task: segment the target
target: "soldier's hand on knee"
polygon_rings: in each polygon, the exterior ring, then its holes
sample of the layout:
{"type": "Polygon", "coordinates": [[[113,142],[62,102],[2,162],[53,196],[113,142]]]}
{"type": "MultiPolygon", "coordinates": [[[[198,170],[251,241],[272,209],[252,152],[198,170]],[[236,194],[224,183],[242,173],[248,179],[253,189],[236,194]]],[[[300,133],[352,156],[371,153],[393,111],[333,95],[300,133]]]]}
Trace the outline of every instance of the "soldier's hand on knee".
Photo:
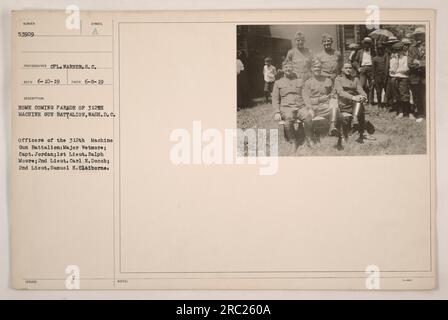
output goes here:
{"type": "Polygon", "coordinates": [[[330,95],[325,95],[318,98],[319,103],[320,102],[325,102],[329,100],[330,99],[330,95]]]}
{"type": "Polygon", "coordinates": [[[359,95],[355,95],[357,96],[353,96],[352,99],[353,101],[358,102],[362,102],[362,99],[363,97],[359,95]]]}

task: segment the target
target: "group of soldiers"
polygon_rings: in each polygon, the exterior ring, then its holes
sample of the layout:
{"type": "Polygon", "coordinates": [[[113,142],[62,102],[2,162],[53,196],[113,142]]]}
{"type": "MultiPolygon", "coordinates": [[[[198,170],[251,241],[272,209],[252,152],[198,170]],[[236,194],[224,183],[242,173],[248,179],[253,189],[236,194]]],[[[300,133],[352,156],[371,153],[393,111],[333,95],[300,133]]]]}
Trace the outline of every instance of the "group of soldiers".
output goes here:
{"type": "Polygon", "coordinates": [[[408,117],[415,120],[410,104],[411,91],[414,104],[417,110],[418,122],[425,116],[425,75],[424,30],[417,28],[414,32],[414,42],[403,39],[399,41],[394,36],[374,46],[371,38],[363,38],[361,49],[352,46],[353,51],[345,62],[340,52],[334,49],[332,36],[326,33],[322,35],[322,51],[314,55],[305,46],[305,37],[300,31],[295,34],[293,48],[289,50],[282,64],[282,77],[273,83],[272,94],[272,104],[275,110],[275,118],[282,126],[285,138],[296,149],[304,141],[307,146],[314,147],[317,141],[315,133],[316,126],[329,125],[329,135],[337,138],[336,148],[343,148],[343,144],[347,142],[350,133],[358,133],[357,142],[363,143],[365,139],[375,140],[373,134],[375,129],[372,123],[366,120],[365,106],[374,103],[373,87],[377,93],[378,107],[391,108],[397,112],[397,118],[408,117]],[[381,98],[384,89],[384,99],[381,98]]]}

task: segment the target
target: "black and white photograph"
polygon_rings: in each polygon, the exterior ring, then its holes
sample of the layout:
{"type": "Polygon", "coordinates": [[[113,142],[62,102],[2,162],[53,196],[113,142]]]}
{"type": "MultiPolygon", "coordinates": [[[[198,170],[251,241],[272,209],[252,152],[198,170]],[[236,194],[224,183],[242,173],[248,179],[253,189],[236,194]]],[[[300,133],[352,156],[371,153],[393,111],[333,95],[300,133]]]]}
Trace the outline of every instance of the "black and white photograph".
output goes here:
{"type": "Polygon", "coordinates": [[[337,24],[295,25],[238,25],[236,29],[237,35],[237,129],[278,129],[278,156],[346,156],[427,154],[427,126],[426,37],[426,26],[421,24],[382,24],[377,26],[337,24]]]}

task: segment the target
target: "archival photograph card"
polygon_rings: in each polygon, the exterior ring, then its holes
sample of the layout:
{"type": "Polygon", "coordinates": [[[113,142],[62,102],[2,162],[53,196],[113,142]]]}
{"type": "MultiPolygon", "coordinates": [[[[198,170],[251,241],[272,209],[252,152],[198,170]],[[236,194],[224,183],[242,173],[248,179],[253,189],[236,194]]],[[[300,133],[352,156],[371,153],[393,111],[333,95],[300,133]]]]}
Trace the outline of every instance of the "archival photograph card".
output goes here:
{"type": "Polygon", "coordinates": [[[344,10],[160,11],[121,12],[79,11],[74,7],[66,11],[16,11],[12,12],[11,199],[11,286],[17,289],[299,289],[426,290],[436,288],[435,249],[435,93],[435,10],[344,10]]]}

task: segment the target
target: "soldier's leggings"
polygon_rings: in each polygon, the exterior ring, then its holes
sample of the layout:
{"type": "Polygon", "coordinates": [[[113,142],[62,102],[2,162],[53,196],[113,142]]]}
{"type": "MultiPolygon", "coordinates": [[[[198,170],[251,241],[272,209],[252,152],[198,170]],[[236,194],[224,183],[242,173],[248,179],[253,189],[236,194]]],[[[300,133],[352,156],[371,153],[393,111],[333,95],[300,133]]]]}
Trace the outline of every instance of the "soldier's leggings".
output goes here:
{"type": "Polygon", "coordinates": [[[353,120],[352,124],[357,126],[358,132],[360,135],[364,133],[365,127],[365,115],[364,106],[363,104],[359,102],[355,102],[353,106],[352,117],[353,115],[353,120]]]}
{"type": "Polygon", "coordinates": [[[329,117],[330,123],[330,135],[335,135],[341,137],[341,131],[343,123],[342,122],[342,115],[339,108],[337,101],[338,100],[332,99],[331,103],[330,104],[330,113],[329,117]],[[333,129],[336,129],[337,131],[333,133],[333,129]]]}

